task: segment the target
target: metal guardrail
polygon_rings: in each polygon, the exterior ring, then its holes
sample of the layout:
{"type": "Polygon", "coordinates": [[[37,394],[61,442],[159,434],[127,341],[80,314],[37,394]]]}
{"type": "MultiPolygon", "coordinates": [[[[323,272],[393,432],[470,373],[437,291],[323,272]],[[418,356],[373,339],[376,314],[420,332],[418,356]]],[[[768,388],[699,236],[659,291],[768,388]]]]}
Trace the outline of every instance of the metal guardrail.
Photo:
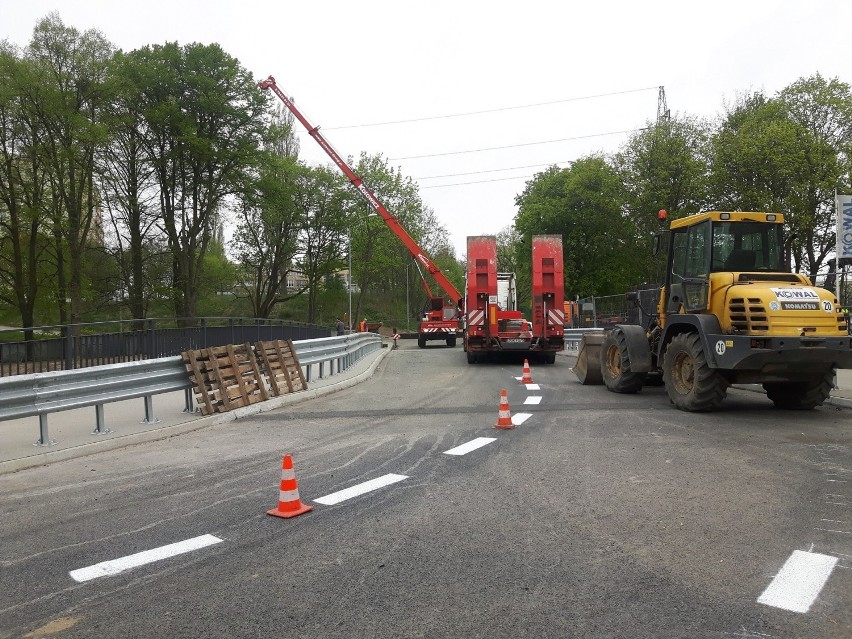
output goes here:
{"type": "Polygon", "coordinates": [[[307,382],[311,382],[314,369],[318,374],[318,378],[323,379],[326,374],[331,375],[342,372],[366,355],[382,347],[382,339],[377,333],[353,333],[348,335],[299,341],[293,343],[307,382]]]}
{"type": "Polygon", "coordinates": [[[600,328],[579,328],[575,329],[564,329],[564,336],[565,350],[579,351],[579,344],[583,336],[588,333],[602,332],[606,329],[600,328]]]}
{"type": "MultiPolygon", "coordinates": [[[[184,390],[186,401],[184,412],[195,412],[193,395],[189,378],[180,356],[105,365],[67,371],[54,371],[0,378],[0,421],[35,416],[39,416],[39,439],[36,446],[47,446],[57,443],[49,438],[47,417],[51,413],[85,407],[95,406],[95,428],[92,434],[103,434],[111,432],[104,424],[103,404],[142,397],[144,401],[145,418],[141,423],[157,423],[153,408],[153,395],[184,390]]],[[[345,336],[294,341],[295,350],[308,382],[316,369],[319,378],[345,371],[363,357],[382,348],[382,338],[374,333],[360,333],[345,336]]]]}

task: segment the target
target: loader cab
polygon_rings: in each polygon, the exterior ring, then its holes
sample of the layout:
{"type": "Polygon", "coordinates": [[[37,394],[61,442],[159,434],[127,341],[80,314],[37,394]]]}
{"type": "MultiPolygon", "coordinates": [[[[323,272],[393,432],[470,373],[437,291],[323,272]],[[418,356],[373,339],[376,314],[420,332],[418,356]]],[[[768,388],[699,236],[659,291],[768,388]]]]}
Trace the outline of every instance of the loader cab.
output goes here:
{"type": "Polygon", "coordinates": [[[708,292],[711,273],[735,273],[784,272],[783,253],[783,217],[779,214],[736,212],[731,213],[707,212],[673,221],[670,233],[668,263],[665,287],[665,313],[699,313],[708,308],[708,292]]]}

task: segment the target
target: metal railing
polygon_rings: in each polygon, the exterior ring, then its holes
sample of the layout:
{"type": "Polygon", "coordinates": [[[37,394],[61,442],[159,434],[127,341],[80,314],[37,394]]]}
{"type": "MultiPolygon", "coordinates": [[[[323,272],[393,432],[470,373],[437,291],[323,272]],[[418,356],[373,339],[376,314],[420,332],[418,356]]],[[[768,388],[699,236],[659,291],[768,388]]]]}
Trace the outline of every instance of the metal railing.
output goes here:
{"type": "Polygon", "coordinates": [[[247,318],[208,317],[204,318],[126,320],[69,325],[42,326],[25,330],[39,336],[32,339],[24,339],[25,329],[8,329],[0,331],[0,377],[60,370],[69,370],[123,362],[145,360],[178,355],[184,351],[223,345],[276,340],[303,340],[330,336],[330,330],[323,327],[282,320],[247,318]]]}
{"type": "Polygon", "coordinates": [[[573,329],[565,329],[564,334],[565,351],[578,351],[580,342],[583,336],[588,333],[599,332],[603,332],[605,328],[577,328],[573,329]]]}
{"type": "MultiPolygon", "coordinates": [[[[103,434],[111,432],[104,423],[103,404],[130,399],[144,398],[145,423],[156,423],[152,397],[158,394],[184,390],[186,400],[184,412],[195,412],[194,401],[190,381],[181,356],[105,365],[66,371],[54,371],[14,376],[0,379],[0,421],[35,416],[39,416],[39,439],[36,446],[47,446],[57,443],[49,438],[47,417],[50,413],[91,406],[95,406],[95,428],[92,434],[103,434]]],[[[309,382],[313,369],[317,370],[319,378],[345,371],[362,358],[382,347],[381,336],[371,333],[358,333],[344,336],[295,341],[294,348],[309,382]]]]}

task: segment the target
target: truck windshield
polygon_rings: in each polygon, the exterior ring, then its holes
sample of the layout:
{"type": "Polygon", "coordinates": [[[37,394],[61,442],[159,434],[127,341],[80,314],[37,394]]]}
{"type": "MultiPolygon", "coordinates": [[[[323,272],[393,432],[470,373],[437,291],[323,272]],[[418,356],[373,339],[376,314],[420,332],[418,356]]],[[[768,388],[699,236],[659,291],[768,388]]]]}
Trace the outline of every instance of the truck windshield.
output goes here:
{"type": "Polygon", "coordinates": [[[744,222],[723,221],[713,223],[712,271],[759,271],[774,272],[787,271],[783,263],[783,229],[781,224],[761,222],[744,222]]]}

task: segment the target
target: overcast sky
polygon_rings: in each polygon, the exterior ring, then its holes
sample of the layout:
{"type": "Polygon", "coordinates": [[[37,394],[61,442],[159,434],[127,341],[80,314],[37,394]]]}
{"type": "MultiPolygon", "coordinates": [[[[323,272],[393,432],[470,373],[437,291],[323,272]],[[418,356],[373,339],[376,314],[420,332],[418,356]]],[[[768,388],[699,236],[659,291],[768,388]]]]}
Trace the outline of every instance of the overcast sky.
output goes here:
{"type": "MultiPolygon", "coordinates": [[[[260,80],[271,74],[343,157],[380,153],[419,183],[422,197],[448,231],[459,257],[463,257],[467,235],[495,234],[513,223],[516,197],[533,173],[595,152],[614,153],[635,130],[657,117],[658,87],[663,85],[671,112],[714,118],[741,93],[758,90],[774,93],[799,78],[816,73],[852,82],[852,3],[848,0],[764,0],[559,2],[449,1],[288,1],[146,0],[140,2],[0,0],[0,36],[24,47],[37,20],[55,10],[68,26],[98,29],[119,48],[127,50],[158,42],[217,42],[260,80]],[[497,109],[507,110],[459,117],[427,119],[497,109]],[[378,126],[356,126],[401,120],[420,121],[378,126]]],[[[312,163],[329,162],[317,144],[300,130],[302,159],[312,163]]]]}

